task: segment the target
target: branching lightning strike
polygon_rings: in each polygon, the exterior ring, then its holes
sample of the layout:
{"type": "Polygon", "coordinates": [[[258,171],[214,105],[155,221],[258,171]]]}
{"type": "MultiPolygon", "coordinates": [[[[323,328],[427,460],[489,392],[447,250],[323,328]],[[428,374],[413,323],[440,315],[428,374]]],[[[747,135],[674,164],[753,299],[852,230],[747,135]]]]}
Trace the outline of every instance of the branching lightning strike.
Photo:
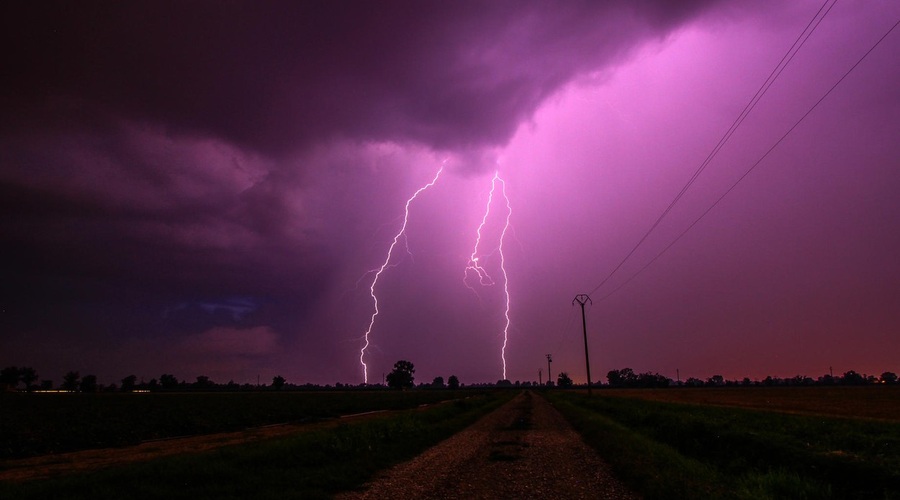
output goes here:
{"type": "Polygon", "coordinates": [[[508,343],[508,337],[510,322],[510,298],[508,284],[508,276],[505,264],[505,258],[503,247],[505,237],[510,225],[511,207],[505,188],[505,182],[496,171],[491,183],[491,188],[489,193],[484,215],[476,232],[476,241],[464,271],[463,283],[477,294],[477,292],[469,282],[470,270],[478,277],[478,283],[483,286],[491,286],[496,283],[481,264],[483,258],[479,254],[479,248],[482,242],[482,232],[490,215],[497,184],[500,183],[500,191],[507,209],[503,227],[499,240],[497,250],[500,261],[500,267],[503,278],[503,289],[505,306],[504,313],[503,343],[501,351],[502,371],[502,378],[506,380],[506,362],[505,353],[508,343]]]}
{"type": "Polygon", "coordinates": [[[379,314],[378,301],[375,291],[376,286],[381,275],[388,266],[389,268],[393,252],[400,239],[405,233],[409,217],[409,208],[412,201],[416,199],[419,194],[433,186],[439,178],[443,170],[442,166],[431,181],[420,188],[406,201],[402,226],[398,232],[394,237],[392,243],[389,248],[385,259],[380,268],[375,272],[375,276],[370,287],[370,292],[374,305],[374,310],[371,316],[369,325],[364,335],[364,345],[360,350],[360,355],[359,359],[363,369],[364,379],[364,383],[368,383],[367,370],[367,366],[364,359],[366,351],[370,344],[369,338],[375,323],[376,318],[379,314]]]}

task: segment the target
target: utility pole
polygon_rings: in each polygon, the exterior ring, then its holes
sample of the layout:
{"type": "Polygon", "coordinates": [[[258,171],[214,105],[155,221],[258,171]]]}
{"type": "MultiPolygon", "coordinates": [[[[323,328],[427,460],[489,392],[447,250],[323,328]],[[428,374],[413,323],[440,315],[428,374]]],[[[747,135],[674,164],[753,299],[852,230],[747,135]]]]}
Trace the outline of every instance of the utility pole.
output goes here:
{"type": "Polygon", "coordinates": [[[539,369],[539,385],[543,385],[542,382],[542,369],[539,369]]]}
{"type": "Polygon", "coordinates": [[[546,354],[546,356],[548,364],[548,386],[552,385],[551,364],[552,361],[551,354],[546,354]]]}
{"type": "Polygon", "coordinates": [[[588,390],[588,396],[592,395],[591,383],[591,379],[589,359],[587,338],[586,331],[586,322],[584,306],[589,302],[593,304],[589,296],[585,294],[578,294],[573,301],[573,306],[576,301],[580,304],[582,313],[585,356],[587,378],[588,390]]]}

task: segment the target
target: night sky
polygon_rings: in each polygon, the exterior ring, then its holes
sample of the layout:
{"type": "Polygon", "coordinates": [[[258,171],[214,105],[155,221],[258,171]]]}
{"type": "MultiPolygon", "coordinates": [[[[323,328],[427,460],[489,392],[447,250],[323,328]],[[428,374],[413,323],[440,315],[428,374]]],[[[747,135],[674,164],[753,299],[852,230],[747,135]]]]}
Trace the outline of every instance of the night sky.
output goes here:
{"type": "Polygon", "coordinates": [[[379,310],[365,355],[369,382],[378,382],[400,358],[414,362],[417,382],[455,375],[465,384],[501,379],[506,284],[510,303],[506,351],[507,379],[536,381],[551,352],[553,374],[566,370],[577,383],[586,380],[580,308],[571,304],[576,294],[589,293],[594,303],[586,307],[592,379],[624,366],[681,378],[782,376],[900,370],[900,27],[859,61],[900,18],[900,1],[828,2],[824,19],[712,161],[636,249],[823,5],[815,0],[796,2],[307,1],[303,2],[5,2],[0,9],[3,75],[0,87],[0,365],[30,366],[58,384],[67,370],[96,374],[103,384],[134,374],[147,380],[167,372],[189,381],[202,374],[218,382],[267,382],[278,373],[292,383],[363,383],[360,353],[374,307],[369,288],[402,224],[408,197],[443,172],[409,204],[408,223],[375,287],[379,310]],[[495,284],[481,287],[467,271],[495,173],[500,177],[483,228],[478,260],[495,284]],[[664,253],[660,254],[727,191],[727,195],[664,253]],[[858,61],[858,66],[817,106],[810,110],[858,61]]]}

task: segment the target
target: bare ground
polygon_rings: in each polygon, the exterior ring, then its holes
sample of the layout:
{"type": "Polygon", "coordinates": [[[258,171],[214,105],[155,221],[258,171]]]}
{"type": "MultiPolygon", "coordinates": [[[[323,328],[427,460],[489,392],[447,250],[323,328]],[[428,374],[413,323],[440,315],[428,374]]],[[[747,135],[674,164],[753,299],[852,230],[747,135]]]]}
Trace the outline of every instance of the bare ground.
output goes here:
{"type": "Polygon", "coordinates": [[[489,499],[504,498],[629,499],[640,498],[612,476],[608,466],[580,437],[556,410],[543,398],[530,392],[526,392],[461,432],[430,449],[409,462],[403,463],[381,474],[361,491],[338,495],[342,499],[416,498],[425,499],[489,499]]]}

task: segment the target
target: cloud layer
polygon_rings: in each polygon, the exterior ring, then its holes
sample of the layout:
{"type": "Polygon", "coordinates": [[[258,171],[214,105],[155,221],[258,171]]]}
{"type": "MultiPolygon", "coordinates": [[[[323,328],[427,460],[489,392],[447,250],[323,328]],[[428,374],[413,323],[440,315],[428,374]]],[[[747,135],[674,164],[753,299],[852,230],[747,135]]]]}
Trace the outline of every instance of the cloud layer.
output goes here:
{"type": "MultiPolygon", "coordinates": [[[[381,262],[406,198],[446,163],[451,174],[417,205],[406,244],[411,251],[385,282],[386,301],[406,304],[386,313],[372,356],[383,369],[401,356],[414,357],[436,375],[453,370],[471,381],[496,379],[496,297],[486,290],[480,301],[459,284],[485,198],[486,174],[500,167],[509,178],[515,213],[511,259],[519,280],[515,377],[534,377],[531,357],[549,348],[538,331],[557,328],[557,313],[542,311],[539,304],[592,287],[659,212],[761,79],[818,5],[740,6],[705,2],[329,2],[119,2],[14,4],[1,7],[4,78],[0,84],[0,241],[5,250],[2,333],[9,346],[0,363],[37,366],[47,378],[72,368],[118,378],[136,370],[153,377],[166,370],[189,379],[204,370],[216,380],[280,373],[295,381],[331,382],[359,377],[355,354],[370,311],[368,271],[381,262]],[[222,363],[223,349],[240,350],[244,342],[251,357],[222,363]],[[434,351],[434,339],[457,339],[434,351]]],[[[864,93],[849,92],[829,120],[852,120],[869,155],[858,159],[866,173],[845,207],[859,209],[848,230],[865,243],[846,246],[850,259],[884,260],[873,247],[897,243],[879,232],[897,217],[896,207],[883,201],[882,190],[897,183],[886,166],[895,156],[884,133],[896,124],[896,99],[887,101],[898,73],[871,71],[864,93]],[[870,234],[858,224],[880,213],[870,234]]],[[[810,103],[809,96],[854,60],[893,9],[881,4],[856,12],[835,7],[828,34],[811,42],[812,54],[785,85],[730,162],[742,165],[810,103]]],[[[794,258],[834,238],[836,212],[819,217],[808,209],[831,188],[819,187],[789,203],[791,192],[775,191],[749,203],[765,214],[801,213],[812,228],[794,258]]],[[[620,360],[661,372],[676,361],[655,353],[620,360]]],[[[764,267],[773,237],[766,232],[746,258],[764,267]]],[[[736,170],[724,169],[697,192],[717,194],[736,170]]],[[[820,143],[807,136],[788,161],[800,160],[820,143]]],[[[742,263],[711,264],[713,282],[742,263]]],[[[814,167],[845,180],[846,171],[825,161],[814,167]]],[[[834,284],[837,289],[858,278],[872,272],[855,269],[834,284]]],[[[784,185],[803,186],[803,176],[786,174],[784,185]]],[[[664,294],[649,302],[664,309],[672,298],[664,294]]],[[[717,368],[707,352],[696,364],[717,368]]],[[[689,207],[702,206],[711,196],[699,195],[689,207]]],[[[879,307],[878,322],[893,322],[879,307]]],[[[620,332],[644,327],[620,324],[620,332]]],[[[728,328],[723,318],[710,328],[728,328]]]]}

